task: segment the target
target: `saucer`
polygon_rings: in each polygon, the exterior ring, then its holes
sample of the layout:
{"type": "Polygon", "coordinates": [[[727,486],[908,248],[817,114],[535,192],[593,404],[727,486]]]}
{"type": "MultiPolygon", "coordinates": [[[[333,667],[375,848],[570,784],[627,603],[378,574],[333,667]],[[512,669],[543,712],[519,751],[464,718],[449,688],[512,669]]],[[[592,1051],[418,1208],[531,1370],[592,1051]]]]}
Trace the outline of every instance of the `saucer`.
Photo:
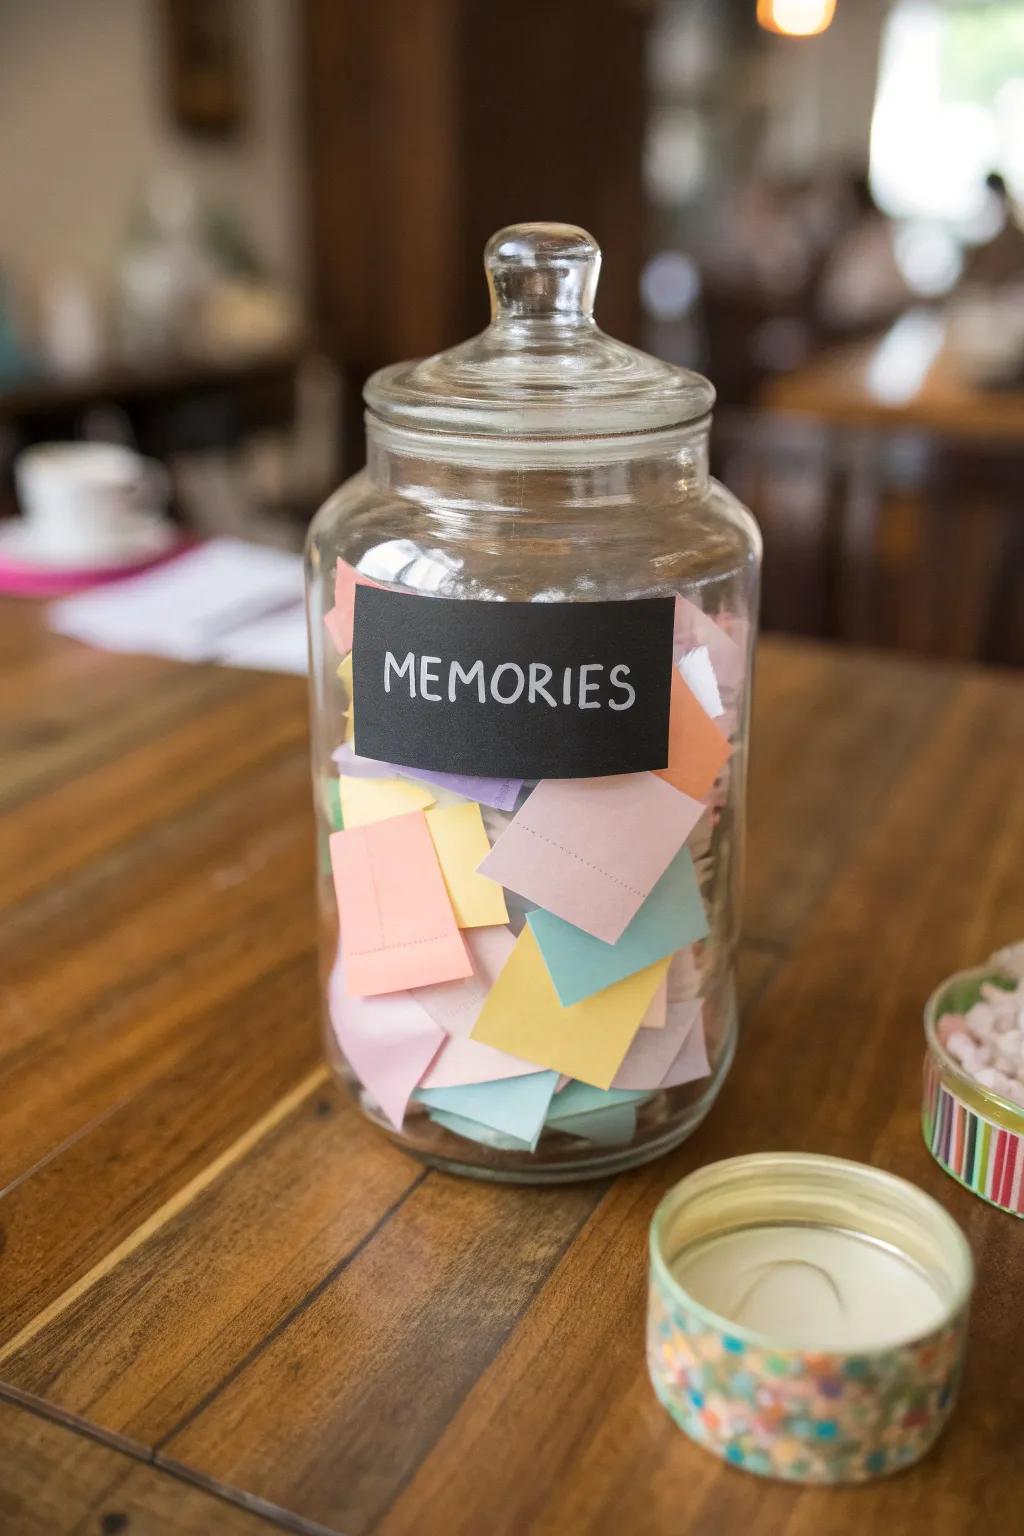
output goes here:
{"type": "Polygon", "coordinates": [[[29,526],[19,517],[0,523],[0,593],[30,597],[50,597],[62,595],[130,575],[180,552],[189,542],[177,525],[163,520],[142,524],[123,542],[120,551],[83,552],[70,558],[40,545],[29,526]]]}

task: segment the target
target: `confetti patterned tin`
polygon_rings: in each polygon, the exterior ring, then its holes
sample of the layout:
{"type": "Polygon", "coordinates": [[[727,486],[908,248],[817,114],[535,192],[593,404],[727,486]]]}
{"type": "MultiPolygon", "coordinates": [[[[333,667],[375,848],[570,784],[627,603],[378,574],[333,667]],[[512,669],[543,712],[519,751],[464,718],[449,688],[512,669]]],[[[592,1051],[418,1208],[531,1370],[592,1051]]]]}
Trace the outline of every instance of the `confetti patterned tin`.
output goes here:
{"type": "Polygon", "coordinates": [[[1024,1110],[976,1081],[946,1052],[937,1027],[944,1014],[961,1014],[978,1001],[984,982],[1007,985],[1007,978],[990,966],[956,973],[941,984],[929,998],[924,1015],[926,1042],[922,1125],[925,1142],[940,1165],[960,1183],[996,1207],[1021,1217],[1024,1213],[1024,1110]]]}
{"type": "Polygon", "coordinates": [[[934,1200],[909,1183],[868,1166],[826,1157],[773,1152],[736,1158],[702,1168],[668,1191],[651,1223],[648,1364],[656,1394],[677,1424],[693,1439],[730,1463],[762,1475],[804,1483],[857,1483],[906,1467],[928,1452],[951,1413],[959,1379],[973,1269],[969,1248],[961,1230],[934,1200]]]}

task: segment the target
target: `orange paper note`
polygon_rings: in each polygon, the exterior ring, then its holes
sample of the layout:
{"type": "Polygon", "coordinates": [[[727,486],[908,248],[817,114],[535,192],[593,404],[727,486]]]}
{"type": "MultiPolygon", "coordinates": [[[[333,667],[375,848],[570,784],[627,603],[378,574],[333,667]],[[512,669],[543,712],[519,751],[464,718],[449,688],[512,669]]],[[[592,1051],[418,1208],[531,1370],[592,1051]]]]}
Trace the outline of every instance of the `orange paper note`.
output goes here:
{"type": "Polygon", "coordinates": [[[331,860],[340,918],[346,992],[355,996],[371,996],[472,976],[472,963],[456,921],[422,810],[332,834],[330,841],[331,860]]]}
{"type": "Polygon", "coordinates": [[[710,718],[673,666],[671,680],[668,766],[656,775],[693,799],[700,800],[707,795],[731,752],[730,742],[715,721],[710,718]]]}

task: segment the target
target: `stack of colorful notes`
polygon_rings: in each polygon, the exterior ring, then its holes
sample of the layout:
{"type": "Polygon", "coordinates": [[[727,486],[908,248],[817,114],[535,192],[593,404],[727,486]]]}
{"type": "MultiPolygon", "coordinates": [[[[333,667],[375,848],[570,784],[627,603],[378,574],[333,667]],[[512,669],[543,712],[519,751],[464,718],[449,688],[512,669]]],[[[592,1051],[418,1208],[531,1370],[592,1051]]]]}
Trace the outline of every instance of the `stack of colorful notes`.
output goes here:
{"type": "Polygon", "coordinates": [[[735,695],[743,659],[738,642],[686,599],[677,599],[677,647],[672,671],[668,766],[660,771],[584,779],[547,779],[536,783],[423,772],[358,756],[358,727],[351,707],[352,575],[340,564],[335,606],[326,620],[350,703],[329,800],[335,827],[328,843],[341,932],[329,997],[332,1025],[349,1067],[397,1131],[414,1103],[450,1132],[490,1145],[534,1151],[545,1129],[609,1146],[631,1139],[638,1105],[655,1093],[708,1075],[695,948],[708,936],[708,920],[688,842],[720,803],[731,752],[724,699],[735,695]]]}

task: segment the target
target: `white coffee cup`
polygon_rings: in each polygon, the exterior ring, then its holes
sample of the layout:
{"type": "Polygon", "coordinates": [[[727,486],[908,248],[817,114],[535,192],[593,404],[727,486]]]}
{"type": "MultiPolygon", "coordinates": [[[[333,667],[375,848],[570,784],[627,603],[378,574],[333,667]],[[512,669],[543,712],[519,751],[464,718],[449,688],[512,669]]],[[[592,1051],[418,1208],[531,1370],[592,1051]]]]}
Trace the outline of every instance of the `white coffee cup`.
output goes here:
{"type": "Polygon", "coordinates": [[[23,520],[23,535],[41,559],[74,564],[77,560],[91,564],[107,560],[113,563],[143,554],[165,542],[172,528],[162,515],[169,497],[170,480],[163,466],[123,446],[86,442],[40,444],[24,450],[15,461],[15,476],[23,520]]]}

